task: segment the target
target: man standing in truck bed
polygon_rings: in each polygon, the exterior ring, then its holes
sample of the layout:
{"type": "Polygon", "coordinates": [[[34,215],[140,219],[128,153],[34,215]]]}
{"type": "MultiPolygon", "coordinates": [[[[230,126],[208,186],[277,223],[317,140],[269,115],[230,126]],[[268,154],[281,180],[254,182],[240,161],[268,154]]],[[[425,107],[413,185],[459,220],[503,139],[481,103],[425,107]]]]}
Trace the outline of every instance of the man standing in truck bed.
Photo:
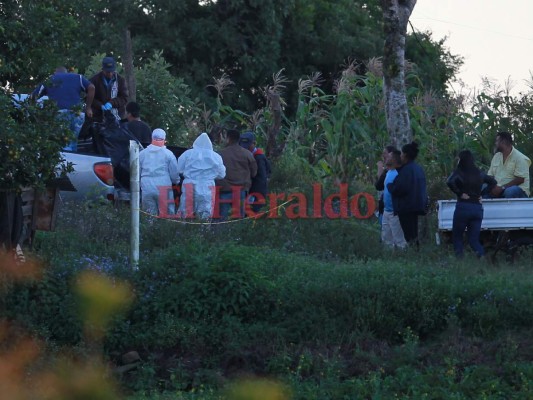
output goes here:
{"type": "Polygon", "coordinates": [[[514,149],[512,135],[507,132],[498,132],[495,143],[497,152],[492,159],[488,174],[494,176],[498,184],[492,188],[489,198],[529,198],[530,190],[529,167],[531,164],[531,160],[515,148],[514,149]]]}
{"type": "Polygon", "coordinates": [[[37,99],[45,95],[57,104],[61,118],[65,119],[68,122],[70,130],[74,133],[74,137],[72,141],[64,150],[77,151],[77,140],[86,115],[90,118],[93,116],[92,107],[93,100],[95,96],[95,86],[82,75],[68,72],[64,66],[58,66],[51,77],[44,83],[38,86],[32,93],[32,98],[37,99]],[[82,104],[81,95],[86,92],[85,107],[85,114],[75,109],[82,104]]]}

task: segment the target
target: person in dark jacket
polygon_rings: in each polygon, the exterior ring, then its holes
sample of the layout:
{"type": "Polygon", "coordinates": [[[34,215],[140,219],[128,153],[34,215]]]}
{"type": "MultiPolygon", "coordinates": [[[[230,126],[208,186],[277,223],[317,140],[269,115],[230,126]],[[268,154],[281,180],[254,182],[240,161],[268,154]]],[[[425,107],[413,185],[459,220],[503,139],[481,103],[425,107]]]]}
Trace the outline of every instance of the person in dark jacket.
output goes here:
{"type": "Polygon", "coordinates": [[[219,194],[216,200],[219,205],[215,205],[215,218],[224,220],[228,218],[232,209],[233,211],[232,215],[242,219],[245,215],[245,200],[252,184],[252,178],[257,174],[257,163],[252,155],[249,151],[242,148],[239,144],[240,136],[240,132],[234,129],[229,129],[226,133],[225,137],[226,145],[219,153],[222,158],[226,170],[226,174],[224,178],[215,181],[219,194]]]}
{"type": "Polygon", "coordinates": [[[453,219],[452,231],[453,243],[456,256],[460,258],[463,256],[463,236],[466,229],[468,238],[471,247],[480,258],[485,255],[484,249],[480,242],[480,232],[483,216],[483,210],[481,200],[481,194],[483,183],[491,186],[495,185],[497,181],[493,177],[482,172],[476,167],[473,155],[469,150],[462,150],[458,156],[459,160],[456,168],[447,180],[447,185],[457,196],[457,201],[453,219]]]}
{"type": "Polygon", "coordinates": [[[90,81],[95,87],[95,93],[92,105],[93,117],[95,122],[103,122],[103,112],[102,106],[106,106],[106,111],[111,105],[111,111],[118,120],[126,118],[126,111],[125,107],[128,102],[129,93],[125,79],[116,72],[116,62],[113,57],[108,57],[103,58],[102,65],[102,70],[91,78],[90,81]]]}
{"type": "Polygon", "coordinates": [[[262,149],[257,147],[255,135],[253,132],[246,132],[240,135],[239,145],[248,150],[252,153],[257,164],[257,174],[252,179],[251,187],[249,191],[250,195],[249,199],[251,205],[252,211],[256,213],[260,211],[262,207],[265,203],[268,190],[268,181],[271,171],[270,164],[262,149]]]}
{"type": "Polygon", "coordinates": [[[395,180],[387,185],[387,187],[393,198],[394,215],[398,215],[405,238],[408,243],[418,245],[418,215],[425,215],[427,207],[427,196],[426,179],[425,174],[421,166],[415,162],[419,151],[417,142],[413,142],[403,146],[401,156],[403,165],[398,171],[398,175],[395,180]]]}

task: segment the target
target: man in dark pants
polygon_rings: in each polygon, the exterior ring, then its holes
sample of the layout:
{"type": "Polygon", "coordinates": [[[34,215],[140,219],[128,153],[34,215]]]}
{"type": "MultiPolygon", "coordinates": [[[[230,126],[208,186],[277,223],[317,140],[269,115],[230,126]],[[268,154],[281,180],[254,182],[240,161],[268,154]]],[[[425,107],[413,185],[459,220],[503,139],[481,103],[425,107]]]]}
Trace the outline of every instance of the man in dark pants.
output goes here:
{"type": "Polygon", "coordinates": [[[226,132],[226,147],[219,152],[226,169],[226,175],[224,179],[216,180],[216,184],[217,188],[220,192],[217,198],[219,207],[215,206],[215,216],[226,220],[232,208],[233,210],[233,216],[240,218],[244,217],[244,202],[247,194],[251,186],[252,178],[256,176],[257,172],[257,164],[251,152],[245,149],[239,145],[240,133],[236,130],[231,129],[226,132]]]}
{"type": "Polygon", "coordinates": [[[392,196],[394,212],[399,218],[400,222],[406,241],[410,244],[416,244],[418,247],[418,216],[425,214],[427,207],[427,197],[426,178],[423,169],[415,161],[419,151],[417,142],[413,142],[403,146],[401,155],[403,165],[398,171],[398,175],[395,180],[387,185],[387,187],[392,196]]]}
{"type": "Polygon", "coordinates": [[[239,145],[248,150],[252,153],[257,164],[257,174],[253,177],[249,193],[250,193],[250,202],[252,211],[256,213],[260,211],[262,207],[265,203],[268,190],[268,179],[271,172],[270,164],[266,156],[261,148],[256,147],[256,140],[254,132],[246,132],[240,135],[239,145]]]}

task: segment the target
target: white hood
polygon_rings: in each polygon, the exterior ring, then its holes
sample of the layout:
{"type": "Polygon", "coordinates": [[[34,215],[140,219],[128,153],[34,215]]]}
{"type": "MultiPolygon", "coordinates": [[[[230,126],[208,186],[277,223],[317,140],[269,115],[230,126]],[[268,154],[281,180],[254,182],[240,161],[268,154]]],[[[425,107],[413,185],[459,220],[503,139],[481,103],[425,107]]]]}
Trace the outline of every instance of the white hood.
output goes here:
{"type": "Polygon", "coordinates": [[[213,148],[212,143],[207,133],[204,132],[194,141],[193,145],[193,149],[202,150],[206,150],[213,151],[213,148]]]}
{"type": "Polygon", "coordinates": [[[192,149],[188,150],[181,155],[178,160],[178,167],[179,173],[184,175],[185,178],[196,180],[202,180],[209,181],[220,178],[225,176],[225,168],[222,159],[219,154],[213,151],[213,147],[208,135],[204,132],[194,141],[192,149]]]}

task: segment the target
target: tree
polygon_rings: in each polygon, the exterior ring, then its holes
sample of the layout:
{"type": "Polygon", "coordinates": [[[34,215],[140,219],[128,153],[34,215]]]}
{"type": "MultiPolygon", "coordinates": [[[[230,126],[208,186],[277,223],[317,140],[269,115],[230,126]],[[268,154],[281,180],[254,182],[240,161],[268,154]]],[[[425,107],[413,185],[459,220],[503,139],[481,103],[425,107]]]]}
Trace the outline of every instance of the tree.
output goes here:
{"type": "Polygon", "coordinates": [[[400,146],[412,140],[412,136],[410,124],[405,85],[405,54],[406,34],[408,22],[417,0],[381,0],[383,11],[383,24],[385,36],[385,41],[383,63],[385,107],[387,122],[387,129],[393,144],[400,146]]]}
{"type": "Polygon", "coordinates": [[[50,75],[58,65],[64,65],[69,61],[64,58],[64,54],[68,54],[71,46],[75,46],[77,34],[77,23],[76,18],[72,11],[72,7],[68,1],[41,1],[37,2],[29,0],[3,0],[0,4],[0,85],[5,87],[9,85],[19,93],[23,93],[35,86],[37,82],[50,75]]]}
{"type": "MultiPolygon", "coordinates": [[[[356,61],[359,75],[365,73],[363,65],[366,60],[381,55],[384,37],[382,0],[235,0],[202,1],[194,0],[45,0],[37,2],[28,0],[4,0],[0,5],[0,85],[11,82],[11,90],[19,92],[31,89],[50,74],[58,64],[63,64],[89,76],[86,69],[95,53],[114,55],[124,67],[124,74],[149,62],[155,51],[162,51],[162,56],[169,65],[169,73],[184,80],[194,96],[215,109],[214,92],[205,89],[213,78],[226,74],[235,84],[235,89],[225,94],[225,103],[249,113],[266,106],[266,101],[260,89],[267,85],[272,74],[282,69],[289,82],[283,95],[286,101],[282,111],[290,117],[296,112],[298,94],[297,79],[320,72],[324,81],[322,88],[327,93],[332,93],[344,67],[356,61]],[[131,34],[131,51],[124,51],[128,30],[131,34]]],[[[427,86],[440,90],[455,71],[453,61],[444,53],[445,49],[429,37],[419,35],[424,51],[417,42],[408,38],[406,56],[418,65],[417,73],[427,86]]]]}
{"type": "Polygon", "coordinates": [[[378,0],[367,1],[359,0],[276,0],[272,1],[222,0],[215,2],[182,1],[152,0],[142,2],[145,11],[144,15],[139,15],[130,26],[136,54],[145,60],[153,49],[163,50],[164,57],[172,65],[170,73],[183,77],[193,90],[201,95],[203,101],[209,102],[211,93],[205,91],[206,84],[225,73],[229,76],[239,90],[225,93],[225,100],[234,107],[251,112],[265,105],[265,100],[258,89],[264,87],[273,73],[282,69],[290,83],[287,88],[288,114],[296,100],[298,78],[320,71],[324,77],[326,90],[331,91],[342,69],[341,65],[349,60],[361,61],[380,55],[383,36],[381,30],[381,17],[378,0]]]}
{"type": "Polygon", "coordinates": [[[51,101],[46,101],[41,104],[36,104],[29,101],[15,102],[12,97],[3,90],[0,90],[0,125],[4,128],[0,138],[0,158],[2,162],[0,166],[0,189],[5,190],[19,190],[24,187],[41,188],[54,179],[58,168],[63,172],[67,172],[71,170],[70,166],[62,164],[63,159],[60,153],[63,148],[73,138],[67,122],[57,117],[57,105],[51,101]]]}
{"type": "Polygon", "coordinates": [[[413,65],[416,75],[423,87],[427,90],[432,90],[444,95],[449,88],[449,83],[454,81],[455,77],[463,63],[463,58],[459,56],[451,54],[448,48],[445,46],[447,38],[443,38],[437,41],[433,41],[432,34],[429,30],[425,32],[414,32],[406,37],[405,59],[413,65]]]}

